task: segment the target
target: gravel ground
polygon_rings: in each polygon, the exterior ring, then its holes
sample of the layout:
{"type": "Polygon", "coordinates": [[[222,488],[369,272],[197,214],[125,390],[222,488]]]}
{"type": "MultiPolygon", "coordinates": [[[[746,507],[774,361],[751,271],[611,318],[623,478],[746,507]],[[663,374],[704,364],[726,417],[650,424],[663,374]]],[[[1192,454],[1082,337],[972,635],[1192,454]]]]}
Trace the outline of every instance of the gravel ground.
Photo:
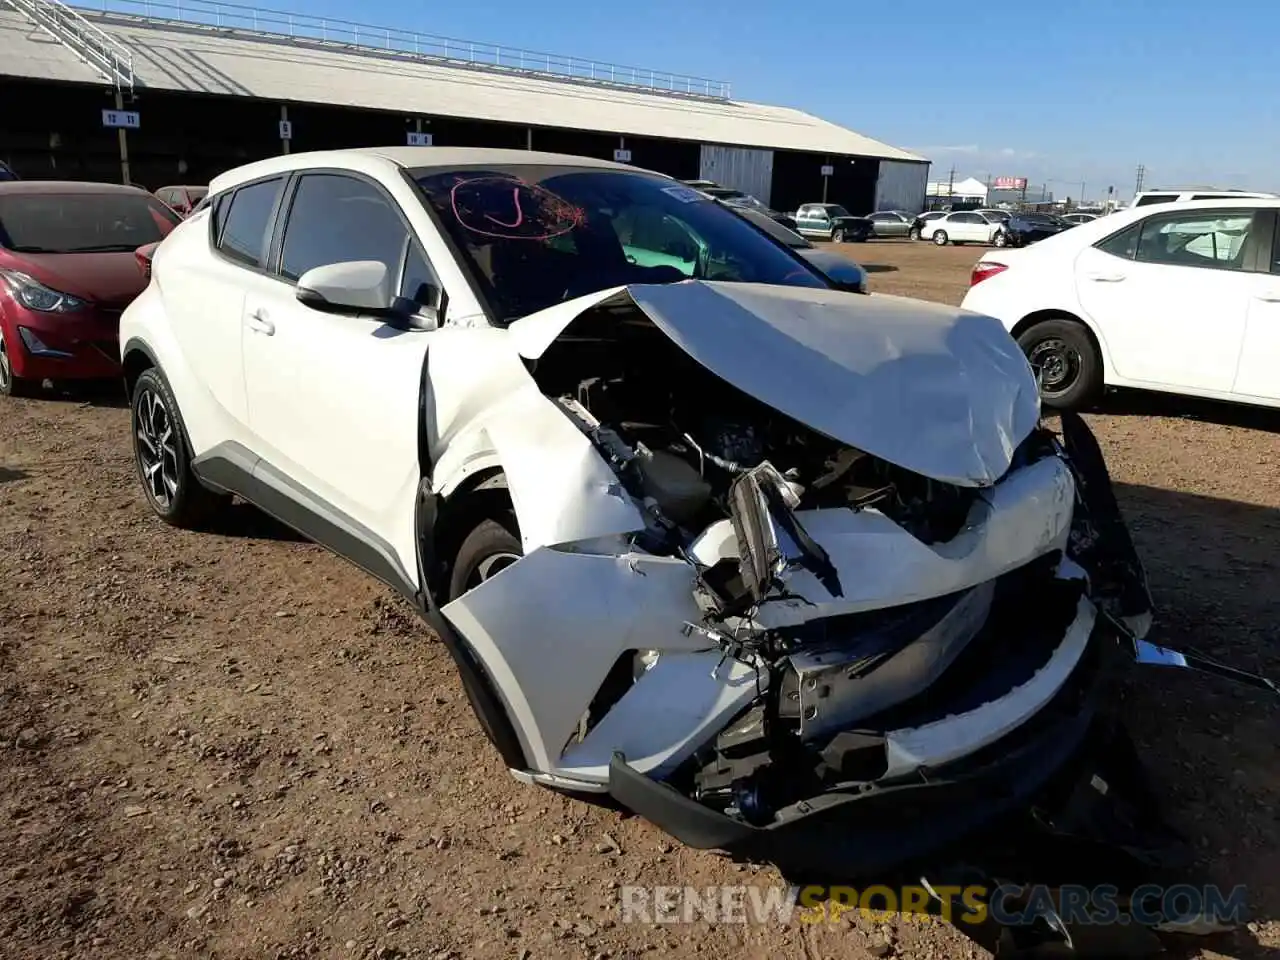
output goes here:
{"type": "MultiPolygon", "coordinates": [[[[619,887],[630,885],[778,884],[775,872],[680,848],[640,820],[514,783],[482,737],[445,652],[402,603],[377,583],[245,507],[234,509],[214,534],[190,534],[164,528],[145,511],[133,476],[123,404],[81,395],[0,404],[0,957],[155,958],[173,957],[586,958],[739,956],[757,958],[974,957],[986,954],[938,922],[654,926],[619,922],[619,887]]],[[[1274,636],[1279,617],[1280,417],[1207,405],[1121,396],[1090,417],[1110,459],[1124,509],[1148,564],[1160,612],[1158,634],[1248,667],[1280,675],[1274,636]]],[[[1196,840],[1209,876],[1226,885],[1247,884],[1254,924],[1192,956],[1275,957],[1280,950],[1280,825],[1273,805],[1280,782],[1274,705],[1254,693],[1212,681],[1158,674],[1126,701],[1135,735],[1170,792],[1170,816],[1196,840]]],[[[958,303],[978,251],[887,241],[842,248],[867,266],[876,290],[958,303]]]]}

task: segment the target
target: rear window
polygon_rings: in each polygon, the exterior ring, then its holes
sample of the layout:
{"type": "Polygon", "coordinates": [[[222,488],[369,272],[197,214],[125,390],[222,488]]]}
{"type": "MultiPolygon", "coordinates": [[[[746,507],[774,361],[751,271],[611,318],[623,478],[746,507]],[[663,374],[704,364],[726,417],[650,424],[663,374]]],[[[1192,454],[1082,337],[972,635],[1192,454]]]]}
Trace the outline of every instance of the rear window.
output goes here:
{"type": "Polygon", "coordinates": [[[19,252],[38,253],[80,253],[129,251],[161,240],[180,222],[174,213],[150,195],[136,194],[40,194],[0,195],[0,245],[19,252]]]}

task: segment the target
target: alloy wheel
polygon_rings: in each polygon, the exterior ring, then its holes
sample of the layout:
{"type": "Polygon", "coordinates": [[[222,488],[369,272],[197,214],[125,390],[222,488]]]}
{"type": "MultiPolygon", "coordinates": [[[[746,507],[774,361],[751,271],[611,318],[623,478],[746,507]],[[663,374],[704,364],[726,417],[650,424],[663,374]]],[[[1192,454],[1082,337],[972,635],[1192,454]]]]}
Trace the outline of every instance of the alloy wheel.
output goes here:
{"type": "Polygon", "coordinates": [[[1028,359],[1040,382],[1042,393],[1052,397],[1066,392],[1073,386],[1080,375],[1082,360],[1078,352],[1072,348],[1062,339],[1054,337],[1037,342],[1028,353],[1028,359]]]}
{"type": "Polygon", "coordinates": [[[10,392],[13,381],[13,375],[11,363],[8,353],[6,344],[2,334],[0,334],[0,394],[6,394],[10,392]]]}
{"type": "Polygon", "coordinates": [[[135,407],[135,426],[136,448],[144,486],[148,495],[162,511],[169,511],[178,492],[179,475],[178,438],[173,419],[162,397],[155,391],[148,389],[139,394],[135,407]]]}
{"type": "Polygon", "coordinates": [[[466,590],[472,589],[487,581],[522,558],[518,554],[506,552],[494,552],[480,561],[467,579],[466,590]]]}

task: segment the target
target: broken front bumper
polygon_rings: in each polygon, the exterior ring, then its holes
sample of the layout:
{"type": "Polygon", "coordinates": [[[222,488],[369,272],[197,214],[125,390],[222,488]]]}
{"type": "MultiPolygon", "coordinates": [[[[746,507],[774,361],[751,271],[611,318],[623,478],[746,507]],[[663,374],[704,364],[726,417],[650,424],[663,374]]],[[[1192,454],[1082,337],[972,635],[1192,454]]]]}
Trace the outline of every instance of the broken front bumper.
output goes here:
{"type": "MultiPolygon", "coordinates": [[[[739,858],[774,862],[786,876],[803,876],[814,882],[880,874],[957,841],[1032,801],[1081,751],[1113,686],[1134,659],[1132,640],[1105,617],[1090,617],[1067,677],[1057,677],[1053,663],[1075,644],[1069,629],[1051,658],[1027,683],[1055,681],[1054,689],[1029,717],[1016,719],[983,747],[954,760],[927,767],[905,765],[901,749],[895,754],[892,732],[884,736],[890,767],[883,778],[848,792],[830,792],[793,805],[766,827],[755,827],[721,813],[634,769],[622,754],[615,754],[610,768],[609,792],[616,800],[692,847],[721,849],[739,858]]],[[[995,735],[1000,701],[948,720],[938,726],[962,737],[964,726],[992,722],[987,731],[995,735]]],[[[906,743],[929,727],[927,723],[900,730],[906,743]]]]}

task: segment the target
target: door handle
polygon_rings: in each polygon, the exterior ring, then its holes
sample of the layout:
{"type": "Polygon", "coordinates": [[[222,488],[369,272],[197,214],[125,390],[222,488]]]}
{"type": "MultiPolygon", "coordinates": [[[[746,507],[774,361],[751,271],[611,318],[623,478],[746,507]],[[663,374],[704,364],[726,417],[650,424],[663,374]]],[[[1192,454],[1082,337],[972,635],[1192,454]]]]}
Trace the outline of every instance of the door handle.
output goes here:
{"type": "Polygon", "coordinates": [[[1126,275],[1121,273],[1110,273],[1092,272],[1085,274],[1086,278],[1092,281],[1110,283],[1121,282],[1126,279],[1126,275]]]}
{"type": "Polygon", "coordinates": [[[275,325],[268,317],[266,311],[259,309],[250,313],[248,317],[250,328],[255,331],[269,336],[274,334],[275,330],[275,325]]]}
{"type": "Polygon", "coordinates": [[[1257,294],[1255,298],[1259,301],[1267,303],[1280,303],[1280,290],[1273,290],[1257,294]]]}

